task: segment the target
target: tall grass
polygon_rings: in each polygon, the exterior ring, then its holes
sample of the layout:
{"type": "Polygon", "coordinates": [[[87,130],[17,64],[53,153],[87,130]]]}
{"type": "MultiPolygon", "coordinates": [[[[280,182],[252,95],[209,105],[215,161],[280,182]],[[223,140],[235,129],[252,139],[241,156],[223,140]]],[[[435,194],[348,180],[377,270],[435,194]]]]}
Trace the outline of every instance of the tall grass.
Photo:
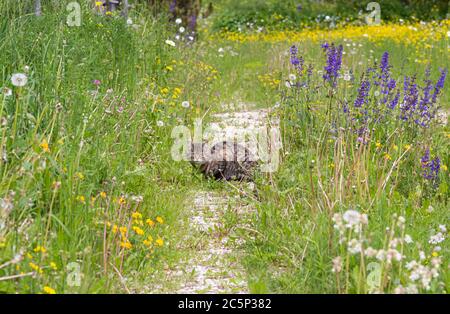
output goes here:
{"type": "Polygon", "coordinates": [[[166,113],[155,108],[151,94],[167,83],[169,74],[164,68],[174,57],[175,49],[164,44],[167,34],[164,19],[157,20],[144,10],[134,13],[135,25],[128,25],[121,16],[99,16],[86,4],[82,4],[82,26],[73,28],[66,24],[67,13],[62,2],[59,7],[43,4],[43,15],[36,18],[25,4],[5,0],[0,6],[3,17],[0,26],[1,69],[0,82],[4,92],[0,95],[2,128],[1,135],[2,152],[0,190],[2,201],[0,240],[1,250],[0,291],[25,293],[46,291],[67,292],[92,292],[129,291],[121,282],[124,276],[137,277],[144,268],[147,274],[161,263],[167,244],[171,241],[167,225],[176,224],[183,196],[178,183],[185,180],[177,165],[170,165],[170,132],[159,129],[156,122],[163,119],[170,122],[166,113]],[[23,87],[14,87],[11,82],[12,73],[26,73],[29,82],[23,87]],[[131,222],[143,224],[148,220],[142,236],[132,228],[131,222]],[[134,221],[131,215],[136,212],[143,216],[134,221]],[[127,227],[127,232],[116,231],[120,227],[127,227]],[[8,97],[7,89],[12,89],[12,95],[8,97]],[[128,249],[127,240],[134,246],[128,249]]]}

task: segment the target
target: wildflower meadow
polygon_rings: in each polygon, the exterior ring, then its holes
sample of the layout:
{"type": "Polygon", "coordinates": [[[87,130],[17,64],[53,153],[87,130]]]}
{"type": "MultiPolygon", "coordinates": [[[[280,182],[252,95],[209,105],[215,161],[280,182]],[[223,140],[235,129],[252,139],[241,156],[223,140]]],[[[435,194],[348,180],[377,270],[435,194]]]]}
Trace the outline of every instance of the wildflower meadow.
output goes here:
{"type": "MultiPolygon", "coordinates": [[[[413,1],[405,8],[400,0],[371,2],[351,5],[344,1],[140,1],[4,0],[0,1],[0,277],[0,292],[10,294],[136,293],[441,294],[449,292],[450,136],[450,19],[448,1],[430,1],[427,9],[413,1]],[[191,142],[223,143],[240,137],[257,139],[256,144],[241,150],[245,163],[235,159],[190,162],[191,142]]],[[[223,153],[240,154],[236,144],[212,149],[223,153]]]]}

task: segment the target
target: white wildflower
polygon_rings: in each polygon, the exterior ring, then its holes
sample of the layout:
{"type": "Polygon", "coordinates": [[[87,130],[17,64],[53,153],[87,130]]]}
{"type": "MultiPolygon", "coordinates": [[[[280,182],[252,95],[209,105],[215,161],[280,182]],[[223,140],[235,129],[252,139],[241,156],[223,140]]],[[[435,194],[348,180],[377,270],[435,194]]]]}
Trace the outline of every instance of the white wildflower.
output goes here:
{"type": "Polygon", "coordinates": [[[419,255],[420,260],[425,260],[426,258],[426,256],[424,252],[422,250],[421,252],[420,250],[419,255]]]}
{"type": "Polygon", "coordinates": [[[156,122],[157,126],[160,127],[164,126],[164,122],[160,120],[156,122]]]}
{"type": "Polygon", "coordinates": [[[438,233],[430,237],[428,243],[433,244],[438,244],[444,241],[445,239],[445,237],[442,232],[438,232],[438,233]]]}
{"type": "Polygon", "coordinates": [[[375,257],[377,253],[377,250],[373,249],[372,247],[368,247],[365,251],[365,255],[368,257],[375,257]]]}
{"type": "Polygon", "coordinates": [[[176,24],[181,24],[182,23],[182,19],[181,18],[177,18],[175,21],[176,24]]]}
{"type": "Polygon", "coordinates": [[[362,248],[361,243],[361,242],[356,239],[353,239],[348,242],[348,249],[349,253],[354,254],[360,253],[362,248]]]}
{"type": "Polygon", "coordinates": [[[21,73],[16,73],[12,75],[11,80],[12,84],[17,87],[22,87],[26,85],[28,80],[27,76],[25,74],[21,73]]]}
{"type": "Polygon", "coordinates": [[[6,98],[7,97],[8,97],[12,95],[12,90],[10,88],[4,87],[2,88],[2,92],[6,98]]]}
{"type": "Polygon", "coordinates": [[[382,261],[386,258],[386,252],[382,249],[378,251],[376,255],[376,259],[382,261]]]}
{"type": "Polygon", "coordinates": [[[179,29],[180,34],[181,33],[184,33],[185,31],[185,29],[182,25],[179,29]]]}
{"type": "Polygon", "coordinates": [[[342,258],[339,256],[332,260],[332,272],[337,273],[341,272],[342,268],[342,258]]]}
{"type": "Polygon", "coordinates": [[[413,241],[410,235],[408,234],[406,234],[404,238],[405,243],[409,244],[413,243],[413,241]]]}
{"type": "Polygon", "coordinates": [[[295,81],[296,79],[296,75],[294,74],[289,74],[289,80],[291,81],[295,81]]]}
{"type": "Polygon", "coordinates": [[[176,46],[175,42],[171,40],[167,39],[165,42],[166,44],[171,46],[174,47],[176,46]]]}
{"type": "Polygon", "coordinates": [[[189,101],[183,101],[181,105],[182,105],[183,108],[189,108],[190,106],[190,105],[189,101]]]}
{"type": "Polygon", "coordinates": [[[401,253],[394,249],[389,249],[386,253],[386,259],[388,263],[391,263],[393,261],[399,261],[403,258],[402,257],[401,253]]]}

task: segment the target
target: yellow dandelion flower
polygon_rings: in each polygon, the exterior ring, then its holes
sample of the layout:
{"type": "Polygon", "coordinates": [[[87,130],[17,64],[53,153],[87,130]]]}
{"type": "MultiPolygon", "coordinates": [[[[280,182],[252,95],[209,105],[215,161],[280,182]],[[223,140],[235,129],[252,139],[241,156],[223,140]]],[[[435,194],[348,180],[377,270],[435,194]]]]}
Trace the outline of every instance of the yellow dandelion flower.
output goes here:
{"type": "Polygon", "coordinates": [[[158,238],[155,242],[157,245],[161,247],[162,245],[163,247],[164,241],[160,238],[158,238]]]}
{"type": "Polygon", "coordinates": [[[144,245],[148,247],[152,244],[152,241],[145,239],[143,242],[144,245]]]}
{"type": "Polygon", "coordinates": [[[153,227],[155,224],[153,220],[151,219],[147,219],[146,221],[146,225],[147,224],[151,227],[153,227]]]}
{"type": "Polygon", "coordinates": [[[164,222],[163,218],[159,216],[157,218],[156,216],[156,221],[161,224],[165,223],[164,222]]]}
{"type": "Polygon", "coordinates": [[[32,262],[30,262],[29,265],[31,269],[40,274],[44,273],[43,272],[43,270],[36,264],[32,262]]]}
{"type": "Polygon", "coordinates": [[[43,152],[50,152],[49,145],[46,139],[43,139],[43,140],[40,145],[41,149],[42,147],[43,152]]]}
{"type": "Polygon", "coordinates": [[[134,230],[136,234],[141,235],[145,234],[144,233],[144,230],[137,226],[133,226],[133,230],[134,230]]]}
{"type": "Polygon", "coordinates": [[[77,201],[82,202],[80,203],[85,204],[85,197],[81,195],[80,195],[76,197],[77,201]]]}
{"type": "Polygon", "coordinates": [[[46,253],[46,251],[47,251],[45,247],[40,246],[36,246],[33,251],[36,253],[42,252],[40,253],[46,253]]]}
{"type": "Polygon", "coordinates": [[[118,203],[121,205],[124,205],[126,202],[125,198],[122,196],[118,199],[118,203]]]}
{"type": "Polygon", "coordinates": [[[123,226],[124,227],[120,227],[119,230],[123,237],[127,232],[127,227],[123,226]]]}
{"type": "Polygon", "coordinates": [[[56,293],[55,289],[52,288],[48,286],[45,286],[43,289],[44,293],[49,294],[56,294],[56,293]]]}
{"type": "Polygon", "coordinates": [[[132,212],[132,218],[135,219],[142,219],[142,214],[138,212],[134,212],[133,214],[132,212]]]}
{"type": "Polygon", "coordinates": [[[132,244],[127,240],[127,241],[122,242],[121,241],[120,246],[127,249],[131,249],[132,248],[132,244]]]}

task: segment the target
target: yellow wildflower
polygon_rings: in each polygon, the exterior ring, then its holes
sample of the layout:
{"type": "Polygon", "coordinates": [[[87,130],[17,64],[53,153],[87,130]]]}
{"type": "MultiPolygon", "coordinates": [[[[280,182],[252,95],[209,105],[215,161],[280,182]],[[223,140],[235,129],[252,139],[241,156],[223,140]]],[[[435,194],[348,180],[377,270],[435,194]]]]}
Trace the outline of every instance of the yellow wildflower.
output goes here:
{"type": "Polygon", "coordinates": [[[442,165],[441,168],[443,171],[447,171],[448,169],[449,168],[445,165],[442,165]]]}
{"type": "Polygon", "coordinates": [[[153,227],[155,224],[153,220],[151,219],[147,219],[146,222],[150,227],[153,227]]]}
{"type": "Polygon", "coordinates": [[[384,159],[387,160],[391,160],[392,159],[390,155],[387,153],[384,154],[384,159]]]}
{"type": "Polygon", "coordinates": [[[147,239],[146,238],[143,242],[144,245],[148,247],[151,245],[152,241],[151,241],[147,239]]]}
{"type": "Polygon", "coordinates": [[[56,293],[55,289],[52,288],[48,286],[45,286],[43,289],[44,293],[49,294],[56,294],[56,293]]]}
{"type": "Polygon", "coordinates": [[[122,236],[126,236],[125,235],[127,232],[127,227],[123,226],[124,227],[120,227],[119,230],[122,235],[122,236]]]}
{"type": "Polygon", "coordinates": [[[96,7],[99,7],[103,5],[103,2],[101,1],[96,1],[95,4],[96,7]]]}
{"type": "Polygon", "coordinates": [[[171,66],[166,66],[165,69],[170,72],[171,71],[173,71],[173,67],[171,66]]]}
{"type": "Polygon", "coordinates": [[[161,224],[165,223],[164,222],[163,218],[159,216],[157,218],[156,216],[156,221],[161,224]]]}
{"type": "Polygon", "coordinates": [[[164,243],[162,239],[160,238],[158,238],[155,242],[157,245],[161,247],[161,245],[162,247],[164,243]]]}
{"type": "Polygon", "coordinates": [[[30,268],[33,268],[31,269],[40,274],[44,273],[43,272],[43,271],[39,266],[32,262],[29,263],[30,268]]]}
{"type": "Polygon", "coordinates": [[[79,172],[76,172],[75,174],[76,178],[77,178],[81,180],[85,179],[84,178],[84,177],[83,173],[79,172]]]}
{"type": "Polygon", "coordinates": [[[375,145],[377,149],[379,149],[383,146],[382,145],[378,140],[375,145]]]}
{"type": "Polygon", "coordinates": [[[77,196],[76,200],[77,198],[77,202],[78,201],[84,204],[85,204],[85,197],[81,195],[77,196]]]}
{"type": "Polygon", "coordinates": [[[434,257],[438,257],[439,254],[437,253],[439,252],[433,251],[431,255],[434,257]]]}
{"type": "Polygon", "coordinates": [[[49,145],[46,139],[43,139],[43,140],[40,145],[41,149],[42,147],[43,152],[50,152],[49,145]]]}
{"type": "Polygon", "coordinates": [[[122,196],[118,199],[118,203],[121,205],[124,205],[126,202],[125,198],[122,196]]]}
{"type": "Polygon", "coordinates": [[[39,252],[46,253],[46,251],[45,247],[39,246],[39,245],[34,248],[34,252],[39,253],[39,252]]]}
{"type": "Polygon", "coordinates": [[[137,226],[133,226],[133,230],[134,230],[136,234],[141,235],[145,234],[144,233],[144,230],[137,226]]]}
{"type": "Polygon", "coordinates": [[[100,197],[104,199],[105,199],[107,195],[106,192],[102,191],[101,193],[100,191],[100,197]]]}
{"type": "Polygon", "coordinates": [[[120,245],[122,247],[128,249],[132,248],[132,244],[127,240],[128,241],[121,242],[120,245]]]}
{"type": "Polygon", "coordinates": [[[405,144],[407,145],[404,145],[405,150],[407,150],[411,149],[411,145],[409,144],[405,144]]]}
{"type": "Polygon", "coordinates": [[[132,212],[132,218],[135,219],[142,219],[142,214],[138,212],[134,212],[133,214],[132,212]]]}
{"type": "Polygon", "coordinates": [[[56,271],[58,269],[56,263],[52,262],[50,264],[50,268],[56,271]]]}

